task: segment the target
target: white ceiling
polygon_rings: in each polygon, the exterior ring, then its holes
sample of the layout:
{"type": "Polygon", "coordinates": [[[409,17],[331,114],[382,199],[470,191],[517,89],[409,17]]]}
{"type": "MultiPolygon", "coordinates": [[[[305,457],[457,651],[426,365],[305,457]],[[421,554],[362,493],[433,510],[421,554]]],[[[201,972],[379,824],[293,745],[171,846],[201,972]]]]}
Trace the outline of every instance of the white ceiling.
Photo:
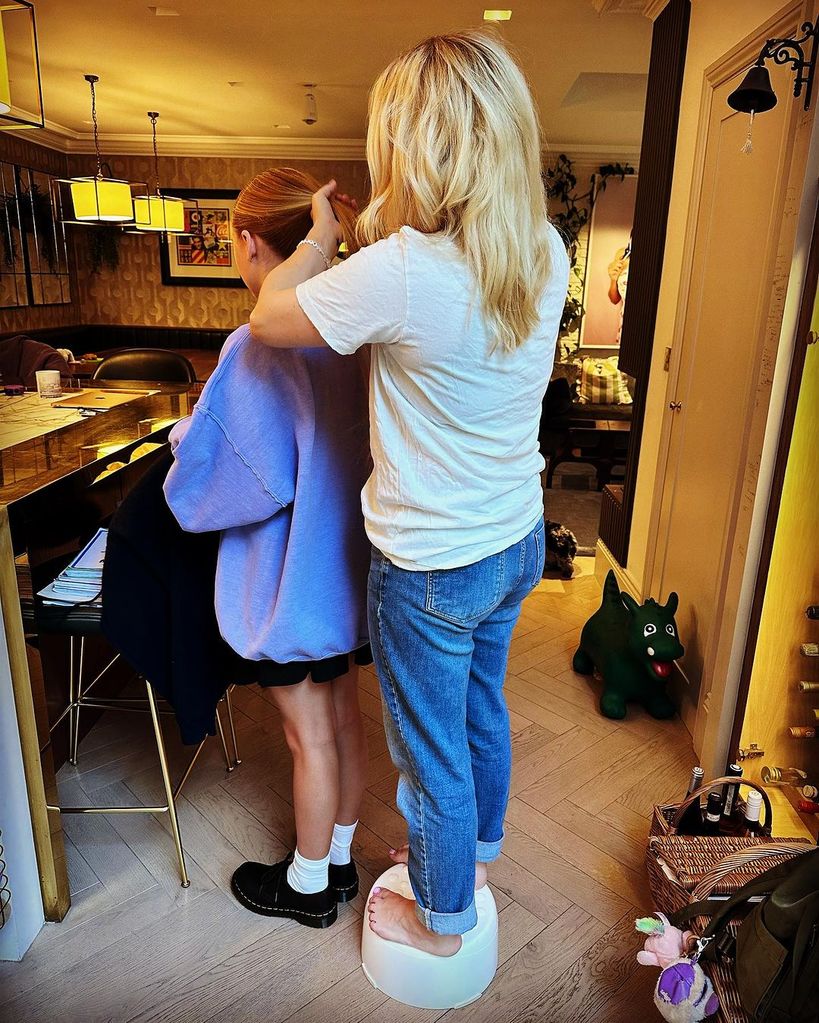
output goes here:
{"type": "MultiPolygon", "coordinates": [[[[160,139],[176,136],[200,139],[227,136],[234,139],[313,140],[324,148],[333,140],[361,140],[365,134],[366,94],[375,76],[394,55],[424,36],[483,24],[481,0],[347,0],[164,0],[179,16],[157,18],[144,0],[35,0],[46,118],[73,140],[72,149],[88,148],[90,99],[84,72],[99,74],[98,111],[102,136],[144,136],[149,132],[148,109],[160,111],[160,139]],[[303,123],[304,82],[315,82],[319,121],[310,127],[303,123]]],[[[631,154],[639,144],[652,22],[636,13],[598,13],[599,0],[509,0],[514,16],[499,28],[518,53],[535,91],[548,143],[565,149],[631,154]]]]}

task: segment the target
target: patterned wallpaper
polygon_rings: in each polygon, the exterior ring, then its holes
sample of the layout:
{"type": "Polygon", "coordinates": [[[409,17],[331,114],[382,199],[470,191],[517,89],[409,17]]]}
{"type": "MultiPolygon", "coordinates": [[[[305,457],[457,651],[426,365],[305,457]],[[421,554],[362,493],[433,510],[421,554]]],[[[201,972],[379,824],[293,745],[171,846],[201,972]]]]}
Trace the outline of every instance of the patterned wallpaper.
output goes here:
{"type": "MultiPolygon", "coordinates": [[[[69,257],[71,280],[72,303],[63,305],[24,307],[13,309],[0,309],[0,332],[75,325],[82,322],[82,317],[73,247],[69,243],[69,257]]],[[[67,159],[65,155],[32,142],[12,135],[5,131],[0,131],[0,161],[8,162],[61,177],[65,176],[67,171],[67,159]]]]}
{"type": "MultiPolygon", "coordinates": [[[[120,265],[116,271],[103,269],[96,273],[90,272],[83,229],[75,229],[80,263],[79,286],[84,321],[90,323],[232,328],[246,321],[252,306],[251,296],[243,287],[221,288],[162,286],[158,238],[124,233],[119,246],[120,265]]],[[[240,188],[255,175],[270,166],[285,165],[305,170],[322,182],[336,176],[342,189],[363,199],[367,192],[366,164],[362,161],[276,161],[257,159],[164,157],[160,159],[160,180],[163,188],[240,188]]],[[[151,184],[153,175],[151,158],[145,156],[106,157],[114,176],[151,184]]],[[[88,173],[94,168],[87,157],[69,157],[70,173],[88,173]]]]}
{"type": "MultiPolygon", "coordinates": [[[[252,301],[244,288],[165,287],[161,281],[158,238],[124,233],[119,240],[120,267],[91,272],[88,245],[93,228],[69,227],[72,274],[72,301],[71,305],[0,310],[0,331],[87,323],[199,327],[231,329],[247,319],[252,301]]],[[[310,172],[321,182],[335,176],[344,190],[364,200],[369,189],[365,161],[289,161],[220,157],[160,157],[160,178],[163,188],[240,188],[256,174],[270,166],[290,165],[310,172]]],[[[93,156],[67,156],[0,131],[0,158],[61,176],[92,173],[94,168],[93,156]]],[[[152,157],[144,156],[105,156],[114,176],[136,181],[152,181],[152,157]]],[[[578,248],[578,277],[573,278],[573,287],[581,291],[585,254],[585,237],[578,248]]],[[[574,169],[582,181],[595,169],[580,157],[574,169]]]]}

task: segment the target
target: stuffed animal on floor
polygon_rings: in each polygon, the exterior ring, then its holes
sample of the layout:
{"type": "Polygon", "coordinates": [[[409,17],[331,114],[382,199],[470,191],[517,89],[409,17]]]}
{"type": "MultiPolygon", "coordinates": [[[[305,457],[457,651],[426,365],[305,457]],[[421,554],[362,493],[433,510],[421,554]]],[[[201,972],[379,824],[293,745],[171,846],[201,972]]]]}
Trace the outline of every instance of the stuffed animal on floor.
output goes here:
{"type": "Polygon", "coordinates": [[[655,988],[654,999],[656,1007],[667,1023],[698,1023],[718,1011],[719,1003],[711,982],[698,963],[699,950],[690,951],[694,943],[691,932],[683,932],[669,923],[664,914],[656,914],[661,919],[641,918],[636,921],[636,929],[647,936],[644,948],[636,957],[642,965],[659,965],[662,969],[655,988]]]}
{"type": "Polygon", "coordinates": [[[639,701],[654,718],[663,719],[673,716],[675,708],[665,691],[665,684],[672,671],[673,661],[682,656],[685,650],[678,638],[674,615],[678,605],[678,595],[672,591],[664,607],[651,598],[640,606],[628,593],[621,593],[613,571],[609,571],[605,581],[601,606],[585,624],[571,665],[578,674],[592,675],[596,669],[603,678],[603,690],[600,701],[600,712],[608,718],[621,719],[626,715],[628,701],[639,701]]]}
{"type": "Polygon", "coordinates": [[[565,526],[556,522],[545,520],[545,568],[558,570],[563,578],[571,579],[573,575],[573,560],[577,553],[577,540],[574,534],[565,526]]]}
{"type": "Polygon", "coordinates": [[[655,917],[638,918],[635,922],[635,928],[639,933],[647,935],[643,949],[637,953],[637,960],[641,965],[654,966],[664,969],[686,954],[692,946],[692,931],[683,931],[672,925],[664,914],[658,912],[655,917]]]}
{"type": "Polygon", "coordinates": [[[659,976],[655,989],[654,1002],[660,1013],[668,1023],[698,1023],[717,1012],[719,1003],[711,982],[695,959],[682,957],[664,969],[659,976]]]}

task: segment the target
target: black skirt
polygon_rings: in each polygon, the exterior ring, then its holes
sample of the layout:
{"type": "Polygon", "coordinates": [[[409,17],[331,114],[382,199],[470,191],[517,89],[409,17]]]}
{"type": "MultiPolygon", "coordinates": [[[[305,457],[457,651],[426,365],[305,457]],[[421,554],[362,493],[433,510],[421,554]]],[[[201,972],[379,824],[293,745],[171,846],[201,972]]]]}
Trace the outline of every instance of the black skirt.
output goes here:
{"type": "Polygon", "coordinates": [[[295,685],[305,680],[309,675],[314,683],[328,683],[345,674],[350,670],[351,662],[356,665],[368,665],[374,663],[370,645],[368,644],[350,653],[338,655],[320,660],[281,663],[270,660],[262,660],[258,661],[244,660],[238,670],[239,676],[233,680],[238,685],[257,684],[266,687],[295,685]]]}

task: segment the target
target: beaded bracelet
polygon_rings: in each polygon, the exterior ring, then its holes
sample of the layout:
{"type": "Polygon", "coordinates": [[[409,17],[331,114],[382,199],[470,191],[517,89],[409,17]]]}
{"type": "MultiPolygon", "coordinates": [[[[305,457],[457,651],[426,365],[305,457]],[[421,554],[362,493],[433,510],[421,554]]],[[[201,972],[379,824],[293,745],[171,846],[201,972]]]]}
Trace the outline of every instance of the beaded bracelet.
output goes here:
{"type": "Polygon", "coordinates": [[[331,267],[331,262],[328,258],[319,244],[315,240],[307,238],[298,242],[296,247],[304,245],[308,245],[314,248],[322,256],[327,270],[331,267]]]}

